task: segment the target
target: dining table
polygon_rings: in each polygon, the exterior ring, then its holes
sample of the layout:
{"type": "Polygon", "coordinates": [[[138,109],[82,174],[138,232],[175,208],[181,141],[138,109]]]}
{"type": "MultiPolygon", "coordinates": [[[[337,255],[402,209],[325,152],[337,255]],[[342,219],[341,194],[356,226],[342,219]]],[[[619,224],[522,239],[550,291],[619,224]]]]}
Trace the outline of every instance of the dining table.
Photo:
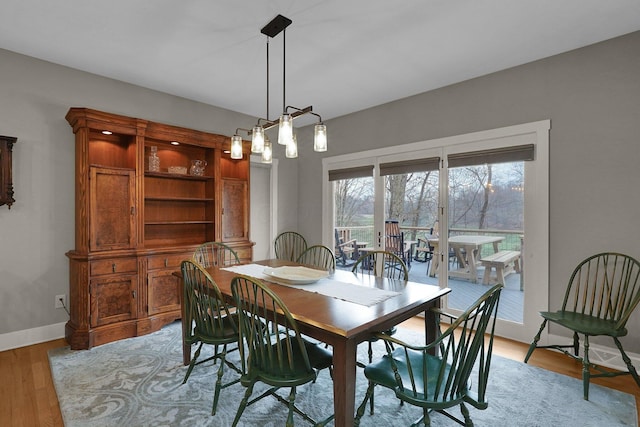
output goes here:
{"type": "MultiPolygon", "coordinates": [[[[334,424],[339,427],[353,426],[355,406],[357,345],[371,337],[374,332],[383,331],[419,314],[424,314],[425,330],[425,342],[432,342],[436,336],[436,326],[435,315],[431,308],[440,306],[440,300],[451,289],[409,281],[390,279],[353,273],[349,271],[337,270],[315,284],[297,286],[272,280],[271,276],[259,277],[281,298],[297,322],[301,333],[332,346],[333,356],[333,382],[334,424]]],[[[249,271],[259,272],[265,268],[274,268],[300,265],[289,261],[272,259],[229,267],[211,267],[206,269],[219,288],[224,298],[233,304],[230,282],[237,274],[249,271]]],[[[183,361],[186,366],[191,359],[191,346],[183,340],[183,361]]],[[[183,303],[182,308],[183,319],[188,318],[183,303]]],[[[182,272],[174,272],[180,280],[182,286],[182,272]]],[[[187,325],[183,321],[183,338],[187,325]]]]}
{"type": "MultiPolygon", "coordinates": [[[[449,271],[449,277],[461,278],[469,280],[473,283],[478,283],[478,273],[477,269],[479,262],[479,255],[482,246],[486,244],[492,244],[494,252],[498,252],[498,244],[506,237],[497,235],[459,235],[450,237],[448,240],[449,247],[453,250],[457,260],[458,268],[449,271]]],[[[440,256],[434,256],[429,269],[429,276],[435,277],[439,266],[440,256]]],[[[428,243],[433,249],[433,254],[438,254],[439,241],[439,237],[433,237],[428,239],[428,243]]]]}

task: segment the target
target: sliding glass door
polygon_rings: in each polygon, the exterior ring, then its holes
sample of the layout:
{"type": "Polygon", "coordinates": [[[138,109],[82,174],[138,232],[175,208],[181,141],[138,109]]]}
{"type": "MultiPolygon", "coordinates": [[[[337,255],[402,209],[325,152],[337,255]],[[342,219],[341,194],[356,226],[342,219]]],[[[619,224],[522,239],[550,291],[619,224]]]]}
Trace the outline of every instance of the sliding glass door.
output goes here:
{"type": "Polygon", "coordinates": [[[498,334],[524,342],[530,340],[539,325],[537,312],[546,309],[548,289],[548,121],[538,123],[373,151],[323,160],[327,178],[323,204],[327,208],[323,228],[324,238],[352,240],[351,256],[373,248],[398,252],[409,268],[411,281],[448,287],[452,290],[444,302],[445,307],[454,313],[464,310],[493,284],[499,281],[505,285],[498,315],[498,334]],[[391,236],[400,236],[400,243],[391,236]]]}
{"type": "MultiPolygon", "coordinates": [[[[524,295],[525,277],[523,273],[522,252],[525,240],[524,221],[525,217],[524,206],[525,181],[524,160],[467,157],[463,162],[450,155],[448,173],[448,226],[446,234],[450,246],[447,254],[448,286],[452,289],[448,301],[448,307],[462,311],[486,291],[488,286],[499,282],[505,285],[498,313],[499,319],[522,323],[524,314],[524,295]]],[[[525,154],[528,160],[533,160],[533,146],[525,146],[523,150],[530,149],[525,154]]]]}

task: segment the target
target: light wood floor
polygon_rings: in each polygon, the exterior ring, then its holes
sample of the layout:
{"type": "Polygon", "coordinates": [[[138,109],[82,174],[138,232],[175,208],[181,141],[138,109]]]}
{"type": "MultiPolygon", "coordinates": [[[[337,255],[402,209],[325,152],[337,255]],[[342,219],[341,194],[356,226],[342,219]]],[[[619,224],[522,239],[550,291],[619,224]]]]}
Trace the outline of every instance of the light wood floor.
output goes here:
{"type": "MultiPolygon", "coordinates": [[[[63,339],[60,339],[31,346],[0,352],[0,426],[23,427],[58,427],[63,425],[56,393],[53,385],[47,355],[47,350],[67,345],[63,339]]],[[[532,365],[577,378],[581,378],[581,365],[560,353],[546,350],[536,350],[528,363],[532,365]]],[[[632,394],[636,396],[636,407],[640,409],[640,389],[629,375],[613,378],[605,378],[593,379],[594,383],[632,394]]],[[[504,357],[522,361],[529,345],[504,339],[496,338],[494,345],[495,353],[504,357]]],[[[418,330],[424,330],[424,320],[415,318],[403,323],[402,326],[418,330]]]]}

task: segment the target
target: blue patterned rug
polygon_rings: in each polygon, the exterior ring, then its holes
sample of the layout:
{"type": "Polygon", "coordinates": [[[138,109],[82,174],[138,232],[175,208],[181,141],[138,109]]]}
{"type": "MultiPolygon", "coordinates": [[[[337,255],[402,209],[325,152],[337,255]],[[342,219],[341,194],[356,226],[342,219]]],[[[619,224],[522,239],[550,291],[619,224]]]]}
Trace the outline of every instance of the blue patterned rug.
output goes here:
{"type": "MultiPolygon", "coordinates": [[[[65,347],[49,351],[49,360],[65,426],[69,427],[112,426],[230,426],[245,389],[238,383],[222,391],[216,416],[210,416],[215,376],[210,364],[197,365],[185,386],[181,384],[187,368],[182,365],[181,326],[176,322],[155,333],[99,346],[87,351],[73,351],[65,347]]],[[[582,381],[493,355],[488,391],[489,409],[482,411],[469,408],[476,426],[637,426],[635,399],[632,395],[591,384],[589,402],[582,399],[582,381]]],[[[394,426],[407,425],[419,418],[421,411],[408,405],[400,406],[391,391],[378,387],[375,394],[376,410],[374,417],[365,412],[361,426],[394,426]]],[[[325,369],[315,383],[299,387],[297,403],[313,417],[320,419],[332,412],[332,383],[325,369]]],[[[272,398],[266,398],[244,411],[240,426],[283,426],[286,420],[287,408],[272,398]]],[[[358,370],[356,405],[361,402],[367,385],[362,372],[358,370]]],[[[433,414],[431,426],[455,426],[454,422],[439,414],[433,414]]],[[[399,338],[415,342],[420,340],[420,333],[400,329],[397,334],[399,338]]],[[[365,360],[366,345],[360,345],[359,350],[361,360],[365,360]]],[[[298,416],[295,420],[297,425],[309,425],[298,416]]],[[[225,377],[230,378],[237,374],[226,369],[225,377]]],[[[383,346],[374,344],[379,356],[383,346]]],[[[229,358],[238,358],[238,352],[232,352],[229,358]]],[[[454,408],[455,415],[459,415],[459,410],[454,408]]]]}

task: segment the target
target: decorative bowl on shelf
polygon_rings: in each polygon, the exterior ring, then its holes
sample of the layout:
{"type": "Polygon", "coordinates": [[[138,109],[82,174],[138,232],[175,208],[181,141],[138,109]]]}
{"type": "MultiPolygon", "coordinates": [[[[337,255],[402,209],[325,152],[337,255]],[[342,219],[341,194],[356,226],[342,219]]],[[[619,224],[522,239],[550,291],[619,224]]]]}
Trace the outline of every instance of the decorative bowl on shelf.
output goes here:
{"type": "Polygon", "coordinates": [[[190,174],[196,176],[202,176],[204,175],[205,167],[207,166],[207,162],[203,160],[192,160],[191,163],[190,174]]]}
{"type": "Polygon", "coordinates": [[[186,174],[187,172],[187,167],[179,166],[169,166],[168,168],[168,172],[172,174],[186,174]]]}

